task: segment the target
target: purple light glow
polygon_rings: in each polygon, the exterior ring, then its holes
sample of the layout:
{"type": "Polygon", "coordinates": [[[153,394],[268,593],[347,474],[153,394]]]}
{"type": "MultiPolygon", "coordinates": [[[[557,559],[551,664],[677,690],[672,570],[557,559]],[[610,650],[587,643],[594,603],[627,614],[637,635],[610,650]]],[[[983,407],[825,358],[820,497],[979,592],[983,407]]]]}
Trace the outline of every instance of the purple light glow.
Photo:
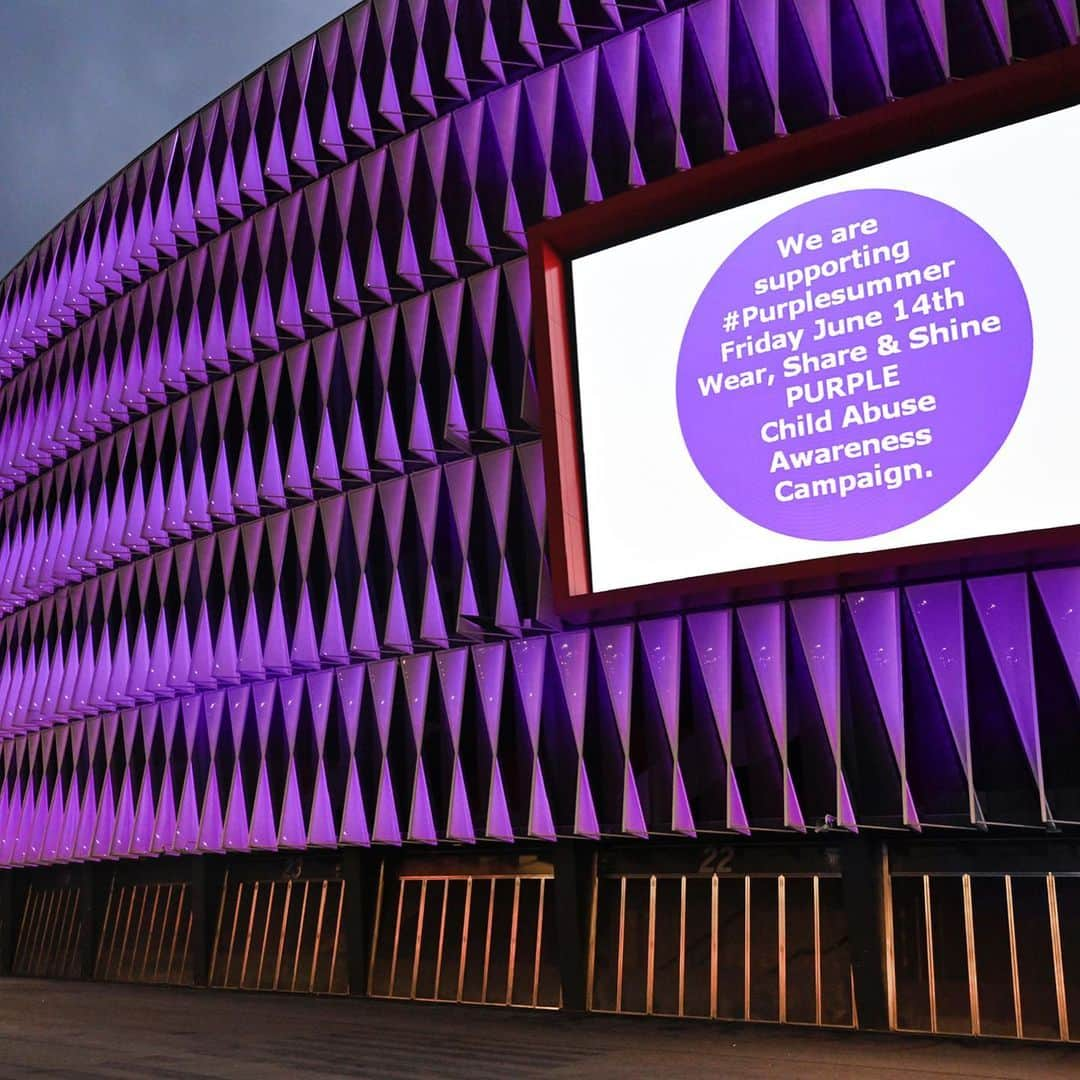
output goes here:
{"type": "MultiPolygon", "coordinates": [[[[0,285],[0,867],[182,853],[528,838],[810,828],[828,818],[857,830],[863,805],[896,804],[886,824],[917,828],[932,817],[912,795],[924,747],[905,741],[905,678],[943,703],[941,727],[964,766],[946,823],[979,822],[967,691],[976,680],[999,684],[1020,753],[1010,765],[1016,783],[1045,790],[1040,724],[1076,724],[1077,716],[1038,716],[1031,621],[1048,618],[1074,680],[1080,670],[1072,611],[1080,570],[836,596],[564,632],[551,608],[524,230],[533,223],[788,130],[796,97],[802,124],[864,107],[903,90],[907,61],[895,54],[879,3],[792,4],[803,36],[780,35],[778,5],[734,0],[482,4],[467,20],[450,0],[363,4],[248,78],[147,151],[50,233],[0,285]],[[878,723],[896,774],[852,767],[878,723]],[[813,736],[833,758],[827,788],[800,757],[813,736]],[[967,661],[976,634],[992,662],[967,661]]],[[[952,56],[942,13],[921,5],[928,51],[918,59],[947,78],[952,56]]],[[[1004,9],[985,3],[993,47],[1010,56],[1004,9]]],[[[1054,0],[1069,35],[1076,36],[1074,5],[1054,0]]]]}

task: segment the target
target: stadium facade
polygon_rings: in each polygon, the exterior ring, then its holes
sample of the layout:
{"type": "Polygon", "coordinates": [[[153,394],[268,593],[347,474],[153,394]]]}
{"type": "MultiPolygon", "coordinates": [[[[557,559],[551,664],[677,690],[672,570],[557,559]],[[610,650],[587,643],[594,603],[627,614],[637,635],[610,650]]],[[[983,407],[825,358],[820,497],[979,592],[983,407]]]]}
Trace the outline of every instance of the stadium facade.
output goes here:
{"type": "Polygon", "coordinates": [[[300,42],[164,137],[43,238],[0,286],[0,971],[22,974],[1062,1040],[1080,1036],[1080,569],[1064,566],[580,623],[559,618],[551,593],[526,233],[532,225],[769,140],[1073,44],[1080,32],[1075,0],[373,0],[300,42]]]}

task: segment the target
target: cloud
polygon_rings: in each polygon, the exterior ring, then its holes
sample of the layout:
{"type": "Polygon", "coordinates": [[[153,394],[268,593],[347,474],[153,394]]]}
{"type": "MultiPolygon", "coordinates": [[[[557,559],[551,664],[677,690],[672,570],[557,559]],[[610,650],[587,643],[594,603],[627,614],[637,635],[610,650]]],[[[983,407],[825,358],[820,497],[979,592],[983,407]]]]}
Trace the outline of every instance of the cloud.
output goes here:
{"type": "Polygon", "coordinates": [[[274,55],[353,5],[349,0],[39,0],[0,0],[0,71],[4,72],[5,107],[0,113],[0,274],[5,273],[50,229],[85,198],[168,130],[274,55]]]}

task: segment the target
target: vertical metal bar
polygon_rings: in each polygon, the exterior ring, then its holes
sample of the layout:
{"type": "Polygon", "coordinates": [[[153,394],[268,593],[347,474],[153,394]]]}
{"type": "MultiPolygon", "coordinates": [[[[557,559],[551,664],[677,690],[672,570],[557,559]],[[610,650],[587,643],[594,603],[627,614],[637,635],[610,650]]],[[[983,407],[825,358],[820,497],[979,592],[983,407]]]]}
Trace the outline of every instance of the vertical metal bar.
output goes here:
{"type": "Polygon", "coordinates": [[[144,885],[139,893],[139,906],[138,913],[132,926],[132,934],[131,938],[132,946],[131,956],[127,960],[127,967],[122,976],[126,982],[135,982],[135,964],[138,953],[139,936],[143,933],[143,922],[146,917],[146,907],[150,894],[150,885],[144,885]]]}
{"type": "Polygon", "coordinates": [[[718,875],[714,873],[711,880],[711,917],[710,974],[710,1018],[717,1018],[718,999],[719,902],[718,875]]]}
{"type": "Polygon", "coordinates": [[[38,973],[42,968],[45,945],[48,938],[49,929],[52,919],[52,915],[59,897],[59,890],[50,890],[44,894],[46,898],[34,946],[34,954],[31,961],[34,973],[38,973]]]}
{"type": "Polygon", "coordinates": [[[288,918],[291,906],[291,897],[293,882],[291,877],[286,884],[286,893],[282,920],[280,929],[272,990],[277,990],[280,984],[280,977],[288,918]]]}
{"type": "Polygon", "coordinates": [[[48,895],[46,891],[42,889],[35,890],[31,887],[34,894],[34,900],[33,911],[26,927],[26,936],[23,954],[23,970],[29,973],[32,962],[33,953],[39,933],[39,927],[44,918],[47,905],[48,895]]]}
{"type": "Polygon", "coordinates": [[[975,946],[971,879],[969,874],[963,874],[962,879],[966,953],[967,957],[969,1004],[972,1032],[975,1036],[981,1034],[981,1022],[978,991],[977,964],[975,946]]]}
{"type": "MultiPolygon", "coordinates": [[[[72,959],[79,954],[82,931],[81,920],[76,920],[77,927],[75,937],[74,950],[72,954],[72,959]]],[[[71,964],[66,972],[70,977],[74,977],[77,973],[70,970],[71,964]]]]}
{"type": "Polygon", "coordinates": [[[1015,927],[1011,875],[1004,875],[1006,898],[1007,922],[1008,928],[1013,992],[1017,1037],[1023,1039],[1023,1025],[1018,963],[1018,957],[1015,927]]]}
{"type": "Polygon", "coordinates": [[[143,929],[144,948],[139,978],[139,982],[146,982],[150,958],[155,939],[154,935],[157,922],[158,912],[161,894],[164,890],[164,884],[154,883],[150,887],[152,898],[152,903],[150,907],[149,921],[143,929]]]}
{"type": "Polygon", "coordinates": [[[133,884],[128,891],[130,901],[128,905],[123,938],[114,975],[117,980],[122,981],[130,977],[128,971],[130,964],[128,949],[130,941],[133,955],[137,946],[133,938],[138,936],[138,920],[135,915],[136,908],[142,895],[142,890],[146,887],[139,884],[133,884]],[[132,935],[133,925],[136,934],[132,935]]]}
{"type": "Polygon", "coordinates": [[[35,967],[39,971],[49,972],[49,945],[54,935],[54,928],[59,916],[60,909],[66,905],[68,889],[52,889],[50,893],[50,900],[42,931],[39,937],[35,967]]]}
{"type": "Polygon", "coordinates": [[[131,966],[129,974],[129,979],[134,980],[134,975],[135,959],[137,955],[138,943],[138,938],[143,930],[143,925],[150,888],[149,884],[142,885],[141,904],[138,919],[136,923],[135,934],[135,938],[132,942],[131,966]]]}
{"type": "Polygon", "coordinates": [[[44,951],[54,910],[58,901],[59,889],[52,889],[45,893],[46,900],[36,939],[34,943],[34,951],[31,961],[31,974],[39,974],[43,960],[44,951]]]}
{"type": "Polygon", "coordinates": [[[54,889],[49,891],[49,901],[38,938],[34,963],[35,969],[41,972],[48,972],[48,945],[53,932],[53,925],[60,907],[66,894],[66,890],[60,889],[54,889]]]}
{"type": "Polygon", "coordinates": [[[330,882],[324,879],[316,919],[316,933],[309,982],[309,994],[314,992],[319,961],[322,936],[323,922],[325,913],[327,890],[330,882]]]}
{"type": "Polygon", "coordinates": [[[33,896],[33,905],[31,914],[23,919],[21,935],[25,934],[20,973],[31,974],[32,959],[38,935],[38,926],[43,918],[48,897],[46,891],[31,886],[26,906],[30,905],[29,897],[33,896]]]}
{"type": "Polygon", "coordinates": [[[46,971],[55,972],[58,968],[60,959],[59,950],[59,936],[62,923],[62,917],[72,905],[70,901],[76,898],[74,889],[64,888],[58,891],[57,900],[50,918],[41,952],[40,963],[46,965],[46,971]]]}
{"type": "Polygon", "coordinates": [[[109,949],[103,971],[103,978],[108,979],[113,978],[121,962],[117,958],[117,950],[120,946],[122,955],[120,924],[129,898],[130,889],[122,885],[116,888],[116,899],[113,914],[113,923],[111,936],[109,940],[109,949]]]}
{"type": "MultiPolygon", "coordinates": [[[[887,845],[882,845],[882,889],[885,929],[886,974],[887,1005],[890,1030],[896,1030],[898,1025],[897,1018],[897,1003],[895,961],[895,947],[891,874],[889,864],[887,845]]],[[[852,991],[852,1002],[854,1007],[855,996],[852,991]]],[[[855,1016],[853,1007],[853,1021],[855,1016]]]]}
{"type": "Polygon", "coordinates": [[[680,880],[680,924],[678,970],[678,1001],[677,1010],[680,1017],[685,1014],[685,978],[686,956],[686,924],[687,902],[687,879],[684,874],[680,880]]]}
{"type": "Polygon", "coordinates": [[[62,889],[54,889],[49,891],[49,898],[36,945],[35,952],[34,966],[37,971],[47,971],[46,963],[47,947],[56,911],[60,904],[64,893],[62,889]]]}
{"type": "Polygon", "coordinates": [[[67,969],[76,958],[68,951],[74,928],[80,922],[81,896],[81,885],[69,890],[70,905],[65,913],[65,921],[58,924],[56,936],[58,953],[58,959],[67,969]]]}
{"type": "Polygon", "coordinates": [[[487,922],[484,957],[482,984],[480,1000],[485,1003],[487,999],[487,993],[491,942],[495,894],[495,879],[488,879],[489,891],[488,918],[487,922]]]}
{"type": "Polygon", "coordinates": [[[69,888],[54,890],[56,897],[56,901],[51,910],[47,923],[39,954],[39,966],[43,966],[46,971],[55,971],[57,962],[59,958],[57,954],[57,940],[62,911],[67,909],[72,892],[69,888]]]}
{"type": "MultiPolygon", "coordinates": [[[[101,969],[102,953],[106,939],[108,935],[109,920],[112,909],[113,901],[116,886],[115,875],[111,880],[104,913],[101,932],[99,938],[97,951],[95,959],[95,972],[101,969]]],[[[101,978],[104,972],[96,977],[101,978]]]]}
{"type": "Polygon", "coordinates": [[[367,987],[368,996],[372,996],[372,991],[375,965],[378,949],[384,894],[385,866],[384,861],[380,860],[375,912],[368,960],[367,987]]]}
{"type": "Polygon", "coordinates": [[[462,943],[459,961],[459,966],[457,986],[456,1001],[460,1003],[463,997],[463,986],[466,967],[469,936],[469,929],[471,913],[471,904],[473,879],[471,875],[467,878],[464,910],[462,943]]]}
{"type": "Polygon", "coordinates": [[[923,883],[925,945],[928,968],[928,985],[930,1012],[931,1032],[936,1034],[938,1030],[936,992],[936,982],[934,964],[933,933],[931,903],[930,874],[923,874],[923,883]]]}
{"type": "Polygon", "coordinates": [[[75,932],[81,921],[81,903],[82,887],[78,886],[73,891],[72,909],[67,923],[66,934],[63,950],[63,955],[68,958],[68,963],[77,956],[72,949],[73,942],[75,938],[75,932]]]}
{"type": "Polygon", "coordinates": [[[54,971],[62,966],[66,969],[71,962],[65,951],[66,941],[65,930],[70,931],[77,921],[76,917],[80,906],[81,889],[77,886],[64,889],[62,904],[56,916],[50,947],[50,956],[54,971]]]}
{"type": "Polygon", "coordinates": [[[403,911],[403,900],[407,881],[399,879],[398,884],[398,901],[393,943],[388,992],[389,997],[395,996],[394,992],[398,959],[399,938],[403,911]]]}
{"type": "Polygon", "coordinates": [[[778,987],[779,1019],[781,1023],[785,1023],[787,1019],[787,991],[786,936],[786,875],[780,874],[777,879],[777,894],[778,906],[777,910],[778,956],[778,987]]]}
{"type": "Polygon", "coordinates": [[[145,947],[142,966],[139,977],[140,981],[145,981],[150,954],[154,938],[153,934],[157,918],[157,914],[161,891],[164,889],[164,885],[154,884],[153,889],[153,903],[150,916],[150,922],[145,935],[145,947]]]}
{"type": "Polygon", "coordinates": [[[265,964],[271,921],[274,908],[274,899],[277,882],[269,881],[269,894],[267,903],[266,916],[264,921],[262,941],[259,948],[259,960],[255,982],[255,989],[262,989],[262,980],[265,964]]]}
{"type": "Polygon", "coordinates": [[[1055,985],[1056,989],[1060,1039],[1069,1041],[1069,1026],[1059,918],[1056,891],[1056,881],[1053,873],[1047,873],[1046,878],[1055,985]]]}
{"type": "Polygon", "coordinates": [[[821,969],[822,962],[821,953],[820,898],[820,877],[816,873],[812,879],[814,974],[815,1002],[815,1024],[821,1027],[823,1020],[821,969]]]}
{"type": "Polygon", "coordinates": [[[64,955],[68,957],[69,964],[77,953],[77,944],[81,921],[78,917],[81,905],[81,886],[73,889],[73,904],[71,916],[68,921],[67,934],[64,947],[64,955]]]}
{"type": "Polygon", "coordinates": [[[40,933],[40,927],[45,918],[45,914],[48,903],[48,891],[39,888],[36,893],[33,915],[27,930],[27,937],[23,960],[23,969],[30,974],[33,961],[33,956],[40,933]]]}
{"type": "Polygon", "coordinates": [[[616,976],[617,980],[616,991],[616,1013],[622,1013],[622,993],[626,900],[626,876],[620,878],[620,905],[616,976]]]}
{"type": "Polygon", "coordinates": [[[16,973],[22,973],[30,927],[36,912],[38,893],[31,884],[28,889],[19,922],[19,927],[13,964],[13,968],[16,973]]]}
{"type": "Polygon", "coordinates": [[[534,971],[531,1001],[532,1006],[536,1007],[539,1002],[539,984],[542,956],[542,947],[544,924],[544,909],[546,878],[540,877],[539,881],[538,916],[537,914],[536,937],[534,949],[534,971]]]}
{"type": "Polygon", "coordinates": [[[254,932],[254,921],[260,885],[260,881],[255,881],[253,885],[252,899],[243,953],[239,985],[243,987],[246,981],[252,937],[254,932]]]}
{"type": "Polygon", "coordinates": [[[56,971],[64,955],[62,946],[60,941],[65,925],[72,926],[75,920],[68,921],[68,912],[77,910],[78,902],[78,889],[64,888],[61,892],[60,898],[48,941],[47,952],[50,970],[56,971]]]}
{"type": "Polygon", "coordinates": [[[53,915],[45,932],[45,937],[38,962],[38,966],[46,977],[57,975],[73,975],[72,964],[73,957],[65,959],[60,951],[60,934],[64,929],[65,914],[70,906],[73,910],[78,904],[78,890],[60,889],[53,915]]]}
{"type": "Polygon", "coordinates": [[[333,992],[339,946],[346,885],[345,881],[341,881],[337,890],[338,898],[338,905],[335,926],[329,977],[328,992],[333,992]]]}
{"type": "Polygon", "coordinates": [[[237,885],[236,898],[234,907],[223,981],[223,986],[229,989],[230,983],[231,966],[236,944],[236,935],[239,922],[240,910],[245,889],[247,883],[240,881],[237,885]]]}
{"type": "Polygon", "coordinates": [[[598,888],[599,874],[594,872],[592,884],[592,897],[590,919],[589,942],[587,964],[586,1009],[590,1013],[593,1008],[593,1000],[598,907],[598,888]]]}
{"type": "Polygon", "coordinates": [[[164,944],[169,931],[169,920],[171,912],[174,889],[174,883],[169,882],[160,884],[155,902],[156,906],[163,899],[164,903],[161,913],[161,925],[157,938],[157,947],[154,953],[154,961],[152,969],[150,967],[148,950],[147,961],[148,977],[150,981],[157,982],[159,978],[161,959],[164,949],[164,944]]]}
{"type": "MultiPolygon", "coordinates": [[[[215,976],[220,937],[226,899],[228,894],[229,874],[226,870],[222,887],[215,933],[214,942],[208,979],[208,984],[213,985],[215,976]]],[[[171,958],[170,956],[170,970],[171,968],[171,958]]]]}
{"type": "Polygon", "coordinates": [[[657,887],[655,874],[650,876],[649,885],[649,905],[648,916],[647,949],[646,1014],[650,1016],[653,1012],[655,964],[655,933],[656,891],[657,887]]]}
{"type": "Polygon", "coordinates": [[[747,874],[744,878],[744,1019],[750,1019],[751,1001],[751,877],[747,874]]]}
{"type": "Polygon", "coordinates": [[[32,884],[28,889],[21,911],[17,918],[17,927],[15,948],[12,960],[12,971],[17,974],[21,971],[20,963],[28,917],[34,896],[32,884]]]}
{"type": "MultiPolygon", "coordinates": [[[[189,955],[190,945],[194,920],[194,912],[189,909],[187,921],[187,928],[184,943],[183,951],[181,955],[181,975],[185,971],[189,955]]],[[[184,887],[186,890],[187,886],[185,883],[184,887]]]]}
{"type": "MultiPolygon", "coordinates": [[[[153,977],[156,981],[160,973],[160,965],[165,943],[169,921],[169,916],[172,909],[172,901],[175,888],[175,884],[170,882],[167,887],[165,909],[162,916],[162,926],[158,943],[158,948],[154,966],[153,977]]],[[[173,927],[174,942],[177,931],[177,927],[173,927]]]]}
{"type": "Polygon", "coordinates": [[[301,955],[308,900],[310,881],[305,879],[299,922],[297,942],[294,954],[294,963],[290,991],[295,992],[300,959],[301,955]]]}
{"type": "Polygon", "coordinates": [[[422,942],[422,935],[426,904],[426,894],[428,882],[428,878],[422,878],[420,882],[420,893],[411,977],[409,997],[413,1001],[416,996],[416,991],[422,942]]]}
{"type": "Polygon", "coordinates": [[[108,955],[106,959],[103,975],[104,979],[114,979],[122,965],[123,935],[121,924],[124,920],[132,901],[133,888],[121,885],[117,888],[113,930],[110,940],[108,955]]]}
{"type": "MultiPolygon", "coordinates": [[[[179,938],[188,885],[186,882],[181,883],[179,895],[177,899],[177,907],[172,941],[170,949],[167,972],[168,978],[173,978],[175,953],[179,938]]],[[[187,944],[181,958],[181,974],[186,966],[187,953],[187,944]]],[[[189,922],[188,933],[190,934],[191,917],[189,912],[189,922]]]]}
{"type": "Polygon", "coordinates": [[[505,999],[507,1005],[512,1004],[512,996],[513,980],[516,962],[516,955],[521,877],[516,875],[514,882],[513,907],[512,911],[508,968],[505,999]]]}
{"type": "Polygon", "coordinates": [[[449,888],[452,881],[448,878],[443,878],[443,891],[437,949],[433,997],[437,1000],[440,996],[441,974],[445,936],[445,927],[448,903],[449,888]]]}

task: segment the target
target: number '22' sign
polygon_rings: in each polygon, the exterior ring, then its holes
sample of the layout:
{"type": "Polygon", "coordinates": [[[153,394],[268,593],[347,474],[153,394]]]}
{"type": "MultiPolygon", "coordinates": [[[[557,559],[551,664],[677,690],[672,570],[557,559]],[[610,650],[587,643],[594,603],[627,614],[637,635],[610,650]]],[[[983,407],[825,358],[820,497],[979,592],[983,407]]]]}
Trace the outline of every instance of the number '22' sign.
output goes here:
{"type": "Polygon", "coordinates": [[[719,847],[715,846],[710,846],[704,849],[697,873],[705,875],[729,873],[732,871],[735,852],[733,847],[727,846],[719,847]]]}

